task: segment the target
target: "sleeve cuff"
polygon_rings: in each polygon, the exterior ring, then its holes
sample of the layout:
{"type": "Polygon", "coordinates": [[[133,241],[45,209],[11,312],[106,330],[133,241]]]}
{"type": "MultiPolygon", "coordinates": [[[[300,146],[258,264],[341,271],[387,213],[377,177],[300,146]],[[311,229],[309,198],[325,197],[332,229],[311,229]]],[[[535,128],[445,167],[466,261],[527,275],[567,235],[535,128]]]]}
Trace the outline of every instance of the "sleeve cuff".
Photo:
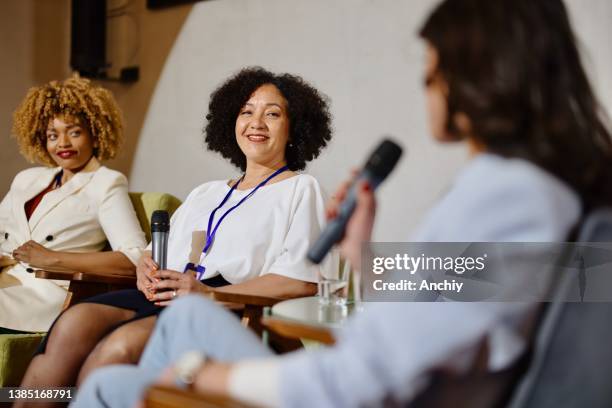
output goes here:
{"type": "Polygon", "coordinates": [[[142,254],[143,250],[139,248],[128,248],[126,249],[122,248],[118,248],[117,250],[122,253],[135,265],[137,265],[140,258],[142,254]]]}
{"type": "Polygon", "coordinates": [[[229,395],[233,398],[253,405],[269,407],[276,407],[280,406],[279,374],[280,368],[278,363],[278,359],[271,358],[269,359],[247,360],[234,365],[230,373],[229,380],[229,395]]]}

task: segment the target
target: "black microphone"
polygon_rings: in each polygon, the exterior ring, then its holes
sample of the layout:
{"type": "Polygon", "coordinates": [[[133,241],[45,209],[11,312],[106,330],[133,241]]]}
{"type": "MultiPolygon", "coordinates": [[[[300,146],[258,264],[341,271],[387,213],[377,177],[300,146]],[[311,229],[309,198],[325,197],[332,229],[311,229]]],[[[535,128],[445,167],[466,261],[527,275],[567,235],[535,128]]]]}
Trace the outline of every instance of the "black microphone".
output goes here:
{"type": "Polygon", "coordinates": [[[153,259],[158,265],[160,270],[163,270],[167,268],[167,260],[168,238],[170,226],[168,211],[157,210],[152,213],[151,222],[152,246],[152,255],[153,259]]]}
{"type": "Polygon", "coordinates": [[[399,145],[386,138],[376,149],[371,155],[363,169],[350,188],[346,197],[340,205],[337,217],[329,222],[317,240],[307,253],[307,258],[312,262],[316,264],[320,263],[335,243],[337,243],[343,237],[346,226],[356,206],[356,187],[359,181],[366,180],[374,191],[381,184],[394,168],[402,154],[402,149],[399,145]]]}

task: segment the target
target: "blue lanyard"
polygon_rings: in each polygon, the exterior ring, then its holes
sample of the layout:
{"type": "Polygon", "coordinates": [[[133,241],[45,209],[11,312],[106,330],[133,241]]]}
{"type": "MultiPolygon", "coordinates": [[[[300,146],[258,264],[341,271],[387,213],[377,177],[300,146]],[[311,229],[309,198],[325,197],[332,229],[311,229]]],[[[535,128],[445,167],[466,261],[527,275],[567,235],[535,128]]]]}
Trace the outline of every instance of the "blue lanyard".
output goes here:
{"type": "MultiPolygon", "coordinates": [[[[261,187],[263,186],[273,178],[285,171],[288,170],[288,166],[283,166],[277,170],[260,183],[247,195],[241,199],[238,203],[227,210],[221,217],[213,228],[214,217],[216,213],[227,201],[244,177],[241,177],[228,192],[221,202],[210,214],[206,234],[207,235],[206,244],[202,252],[206,255],[212,244],[217,231],[221,223],[229,213],[245,202],[249,198],[261,187]]],[[[186,264],[184,271],[192,270],[196,272],[196,279],[201,280],[206,269],[206,268],[200,264],[196,265],[190,262],[186,264]]]]}

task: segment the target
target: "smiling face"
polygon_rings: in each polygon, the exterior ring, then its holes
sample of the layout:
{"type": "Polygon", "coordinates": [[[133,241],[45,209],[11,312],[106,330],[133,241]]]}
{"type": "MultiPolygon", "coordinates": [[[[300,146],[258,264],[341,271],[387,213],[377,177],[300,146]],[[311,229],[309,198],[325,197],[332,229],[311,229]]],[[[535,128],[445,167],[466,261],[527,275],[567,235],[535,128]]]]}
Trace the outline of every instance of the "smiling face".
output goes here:
{"type": "Polygon", "coordinates": [[[281,163],[285,163],[285,150],[289,135],[289,121],[287,109],[287,101],[276,87],[271,84],[265,84],[255,90],[240,111],[236,120],[235,129],[236,139],[241,151],[246,155],[247,163],[252,162],[270,166],[281,163]]]}
{"type": "Polygon", "coordinates": [[[67,115],[62,117],[56,117],[49,122],[46,133],[46,147],[49,154],[56,164],[66,170],[77,171],[85,166],[93,155],[94,147],[94,141],[87,127],[83,125],[81,120],[67,115]]]}

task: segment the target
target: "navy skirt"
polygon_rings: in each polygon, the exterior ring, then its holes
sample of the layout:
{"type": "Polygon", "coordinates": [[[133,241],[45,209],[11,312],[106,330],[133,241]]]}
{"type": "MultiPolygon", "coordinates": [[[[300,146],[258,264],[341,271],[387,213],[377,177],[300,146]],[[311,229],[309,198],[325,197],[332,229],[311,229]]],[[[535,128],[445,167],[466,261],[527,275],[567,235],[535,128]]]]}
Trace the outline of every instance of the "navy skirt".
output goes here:
{"type": "MultiPolygon", "coordinates": [[[[76,304],[89,303],[102,304],[128,310],[132,310],[136,312],[134,316],[127,320],[119,322],[111,327],[105,334],[105,336],[119,327],[128,323],[161,313],[165,307],[156,305],[147,299],[141,291],[137,289],[128,289],[104,293],[81,301],[76,304]]],[[[221,287],[231,284],[220,275],[208,279],[202,280],[202,283],[211,287],[221,287]]],[[[62,313],[56,319],[43,339],[35,354],[35,355],[44,353],[46,348],[47,340],[51,333],[56,322],[61,318],[62,313]]]]}

